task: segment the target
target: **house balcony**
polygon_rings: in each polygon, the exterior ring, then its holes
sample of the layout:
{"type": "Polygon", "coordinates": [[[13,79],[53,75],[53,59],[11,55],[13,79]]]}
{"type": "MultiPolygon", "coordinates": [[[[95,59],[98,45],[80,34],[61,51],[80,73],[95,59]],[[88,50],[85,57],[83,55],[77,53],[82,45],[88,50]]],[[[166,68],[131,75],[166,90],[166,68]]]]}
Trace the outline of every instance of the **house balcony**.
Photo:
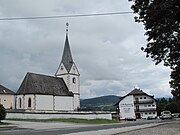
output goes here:
{"type": "Polygon", "coordinates": [[[148,108],[144,109],[135,109],[135,112],[147,112],[156,111],[156,108],[148,108]]]}
{"type": "Polygon", "coordinates": [[[134,101],[134,104],[147,104],[154,103],[154,100],[146,100],[142,101],[134,101]]]}

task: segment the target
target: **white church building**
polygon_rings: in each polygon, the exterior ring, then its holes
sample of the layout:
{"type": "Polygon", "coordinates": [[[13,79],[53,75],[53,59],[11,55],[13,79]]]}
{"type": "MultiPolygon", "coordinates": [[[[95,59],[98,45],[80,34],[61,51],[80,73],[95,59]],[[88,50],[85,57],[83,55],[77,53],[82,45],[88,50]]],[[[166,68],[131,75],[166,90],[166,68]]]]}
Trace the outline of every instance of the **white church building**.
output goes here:
{"type": "Polygon", "coordinates": [[[16,93],[15,102],[15,108],[19,110],[38,111],[71,111],[78,110],[79,107],[80,109],[80,75],[77,68],[76,64],[74,63],[70,48],[68,37],[68,24],[65,25],[67,25],[66,32],[66,37],[65,42],[64,49],[61,62],[56,73],[55,72],[55,76],[51,76],[33,73],[27,73],[18,90],[16,93]]]}

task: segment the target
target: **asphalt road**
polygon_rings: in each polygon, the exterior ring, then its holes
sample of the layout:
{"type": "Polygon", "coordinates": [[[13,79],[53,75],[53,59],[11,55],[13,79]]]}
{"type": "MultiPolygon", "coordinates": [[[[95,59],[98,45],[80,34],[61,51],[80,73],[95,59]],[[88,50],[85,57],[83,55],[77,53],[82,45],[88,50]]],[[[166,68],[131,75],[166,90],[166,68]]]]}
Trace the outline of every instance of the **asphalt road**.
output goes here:
{"type": "MultiPolygon", "coordinates": [[[[94,134],[100,134],[97,132],[102,130],[105,132],[109,130],[116,129],[122,128],[121,129],[129,127],[136,127],[144,125],[157,124],[162,124],[168,122],[173,122],[173,120],[141,120],[139,121],[133,121],[125,122],[117,124],[99,125],[88,125],[88,124],[77,126],[73,125],[59,128],[56,127],[52,128],[43,128],[39,129],[27,128],[17,127],[19,126],[8,127],[0,128],[0,135],[42,135],[55,135],[68,134],[72,134],[76,133],[79,134],[80,132],[85,134],[86,132],[88,135],[88,132],[94,131],[93,135],[94,134]]],[[[47,125],[48,127],[48,123],[44,123],[47,125]]]]}
{"type": "Polygon", "coordinates": [[[180,135],[180,121],[172,121],[174,122],[163,124],[161,124],[154,127],[153,125],[153,127],[145,128],[138,130],[129,131],[124,133],[120,133],[116,135],[180,135]]]}

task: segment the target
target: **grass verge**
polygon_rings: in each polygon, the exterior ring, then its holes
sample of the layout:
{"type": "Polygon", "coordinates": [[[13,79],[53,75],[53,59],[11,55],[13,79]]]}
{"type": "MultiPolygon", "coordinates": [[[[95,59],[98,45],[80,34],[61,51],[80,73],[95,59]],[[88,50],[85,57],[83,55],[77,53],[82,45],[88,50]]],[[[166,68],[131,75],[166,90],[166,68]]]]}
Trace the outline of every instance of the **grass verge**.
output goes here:
{"type": "Polygon", "coordinates": [[[102,119],[84,119],[68,118],[59,118],[43,119],[20,119],[15,118],[11,119],[6,119],[9,120],[25,121],[40,122],[63,122],[76,123],[80,123],[95,124],[105,124],[120,123],[116,120],[112,120],[102,119]]]}
{"type": "Polygon", "coordinates": [[[1,122],[0,121],[0,126],[3,125],[9,125],[11,123],[1,122]]]}

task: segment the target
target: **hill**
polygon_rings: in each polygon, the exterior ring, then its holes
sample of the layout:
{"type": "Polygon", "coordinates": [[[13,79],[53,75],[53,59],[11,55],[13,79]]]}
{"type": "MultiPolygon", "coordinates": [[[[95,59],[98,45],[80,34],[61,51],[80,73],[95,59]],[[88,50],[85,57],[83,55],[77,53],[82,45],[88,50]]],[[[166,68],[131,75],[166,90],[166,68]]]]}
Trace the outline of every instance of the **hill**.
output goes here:
{"type": "Polygon", "coordinates": [[[119,97],[114,95],[109,95],[107,96],[103,96],[94,98],[86,99],[82,99],[80,103],[81,103],[81,110],[86,111],[115,111],[116,109],[117,108],[113,105],[119,101],[119,97]]]}

